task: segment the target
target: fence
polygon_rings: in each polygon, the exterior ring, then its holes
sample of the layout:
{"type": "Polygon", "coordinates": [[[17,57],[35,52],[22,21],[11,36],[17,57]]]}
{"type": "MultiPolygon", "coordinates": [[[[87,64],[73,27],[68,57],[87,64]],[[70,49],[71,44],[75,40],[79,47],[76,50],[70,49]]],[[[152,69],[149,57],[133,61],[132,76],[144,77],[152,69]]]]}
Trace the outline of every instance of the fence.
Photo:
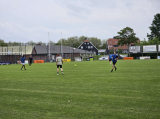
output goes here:
{"type": "Polygon", "coordinates": [[[63,46],[63,47],[60,45],[56,45],[42,44],[44,45],[36,44],[26,44],[22,43],[24,44],[11,45],[13,44],[7,44],[7,46],[0,46],[0,61],[9,61],[13,63],[17,63],[17,61],[19,61],[22,55],[24,55],[27,61],[30,55],[32,55],[33,59],[34,60],[44,60],[44,62],[50,62],[50,61],[54,62],[57,54],[60,53],[64,60],[65,59],[71,59],[71,61],[75,61],[75,57],[79,57],[83,55],[90,55],[93,53],[84,50],[78,49],[68,46],[63,46]]]}
{"type": "Polygon", "coordinates": [[[32,53],[32,50],[34,46],[34,45],[27,44],[23,44],[19,43],[21,44],[16,44],[16,45],[8,43],[7,46],[0,46],[0,61],[11,61],[13,63],[17,63],[17,60],[18,62],[23,54],[26,58],[27,60],[32,53]]]}
{"type": "MultiPolygon", "coordinates": [[[[18,63],[16,62],[20,60],[22,54],[26,57],[26,61],[28,59],[31,54],[34,60],[44,60],[44,62],[48,62],[52,59],[54,59],[55,62],[56,54],[60,52],[64,60],[65,59],[71,59],[71,61],[75,61],[75,59],[73,58],[82,56],[84,57],[88,56],[88,57],[92,55],[94,60],[100,60],[98,59],[102,56],[91,54],[86,50],[76,49],[69,46],[63,46],[63,48],[59,45],[51,45],[51,47],[49,47],[49,44],[44,44],[42,45],[38,44],[21,43],[14,45],[16,44],[12,44],[8,43],[7,46],[0,46],[0,61],[9,61],[13,63],[18,63]],[[39,50],[43,52],[37,55],[35,49],[34,51],[35,46],[42,46],[42,49],[39,50]],[[45,51],[47,53],[44,53],[44,49],[45,51]]],[[[153,59],[157,59],[158,56],[160,51],[160,45],[145,45],[141,46],[129,46],[128,49],[128,56],[133,57],[135,58],[133,59],[137,59],[141,56],[150,56],[152,60],[153,59]]],[[[105,55],[107,55],[106,53],[105,55]]]]}

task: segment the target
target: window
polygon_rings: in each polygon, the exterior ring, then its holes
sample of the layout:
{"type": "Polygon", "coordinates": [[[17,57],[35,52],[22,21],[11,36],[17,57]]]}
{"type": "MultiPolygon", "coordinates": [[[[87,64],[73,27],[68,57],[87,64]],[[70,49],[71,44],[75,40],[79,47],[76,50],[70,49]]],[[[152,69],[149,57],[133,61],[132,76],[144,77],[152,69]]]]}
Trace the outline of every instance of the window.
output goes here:
{"type": "Polygon", "coordinates": [[[88,45],[90,44],[88,43],[87,43],[88,45]]]}
{"type": "Polygon", "coordinates": [[[88,48],[87,45],[86,48],[88,48]]]}
{"type": "Polygon", "coordinates": [[[91,46],[91,50],[93,47],[94,46],[91,46]]]}
{"type": "Polygon", "coordinates": [[[114,42],[117,43],[117,41],[114,42]]]}
{"type": "Polygon", "coordinates": [[[86,41],[84,44],[86,45],[86,41]]]}
{"type": "Polygon", "coordinates": [[[120,47],[117,45],[113,45],[113,47],[120,47]]]}
{"type": "Polygon", "coordinates": [[[90,46],[88,46],[88,49],[90,49],[90,46]]]}
{"type": "Polygon", "coordinates": [[[112,43],[111,40],[110,43],[112,43]]]}
{"type": "Polygon", "coordinates": [[[81,46],[81,49],[83,49],[83,46],[81,46]]]}

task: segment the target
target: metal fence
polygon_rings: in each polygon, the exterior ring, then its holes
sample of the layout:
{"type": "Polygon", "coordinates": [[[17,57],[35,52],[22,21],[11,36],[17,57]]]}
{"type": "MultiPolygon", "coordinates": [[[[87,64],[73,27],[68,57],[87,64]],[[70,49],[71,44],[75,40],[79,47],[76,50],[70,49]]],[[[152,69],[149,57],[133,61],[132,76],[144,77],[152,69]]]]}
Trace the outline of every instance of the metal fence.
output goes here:
{"type": "Polygon", "coordinates": [[[21,57],[23,54],[26,58],[26,59],[30,57],[28,56],[32,54],[32,50],[34,46],[34,44],[29,44],[27,43],[23,44],[25,43],[21,44],[21,43],[15,45],[10,43],[9,43],[5,46],[0,46],[0,59],[1,63],[3,61],[11,61],[13,63],[17,63],[18,59],[19,61],[21,57]]]}

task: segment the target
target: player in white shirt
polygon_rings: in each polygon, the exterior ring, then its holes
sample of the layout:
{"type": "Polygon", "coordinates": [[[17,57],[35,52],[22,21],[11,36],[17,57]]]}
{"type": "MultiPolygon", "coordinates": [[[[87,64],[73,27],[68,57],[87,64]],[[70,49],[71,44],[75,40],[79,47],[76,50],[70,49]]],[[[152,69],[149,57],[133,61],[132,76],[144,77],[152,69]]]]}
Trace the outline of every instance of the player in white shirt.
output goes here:
{"type": "Polygon", "coordinates": [[[56,59],[57,71],[57,75],[59,75],[59,66],[61,69],[61,71],[63,75],[64,75],[62,67],[63,61],[62,57],[58,54],[57,55],[56,59]]]}

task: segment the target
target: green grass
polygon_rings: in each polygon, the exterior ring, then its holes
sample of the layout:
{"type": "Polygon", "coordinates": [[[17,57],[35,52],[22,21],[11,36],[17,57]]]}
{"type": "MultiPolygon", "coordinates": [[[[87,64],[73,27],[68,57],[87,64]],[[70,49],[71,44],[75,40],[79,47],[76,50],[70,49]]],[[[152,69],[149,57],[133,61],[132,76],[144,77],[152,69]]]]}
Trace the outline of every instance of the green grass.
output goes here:
{"type": "Polygon", "coordinates": [[[0,119],[69,119],[160,119],[160,60],[134,60],[130,61],[124,60],[119,60],[116,65],[118,69],[111,73],[111,66],[108,61],[94,61],[74,62],[64,63],[63,67],[65,75],[60,74],[58,77],[56,74],[56,67],[55,63],[34,64],[31,66],[26,65],[26,70],[20,71],[21,65],[4,65],[0,66],[0,119]],[[78,67],[73,67],[75,63],[78,67]]]}

